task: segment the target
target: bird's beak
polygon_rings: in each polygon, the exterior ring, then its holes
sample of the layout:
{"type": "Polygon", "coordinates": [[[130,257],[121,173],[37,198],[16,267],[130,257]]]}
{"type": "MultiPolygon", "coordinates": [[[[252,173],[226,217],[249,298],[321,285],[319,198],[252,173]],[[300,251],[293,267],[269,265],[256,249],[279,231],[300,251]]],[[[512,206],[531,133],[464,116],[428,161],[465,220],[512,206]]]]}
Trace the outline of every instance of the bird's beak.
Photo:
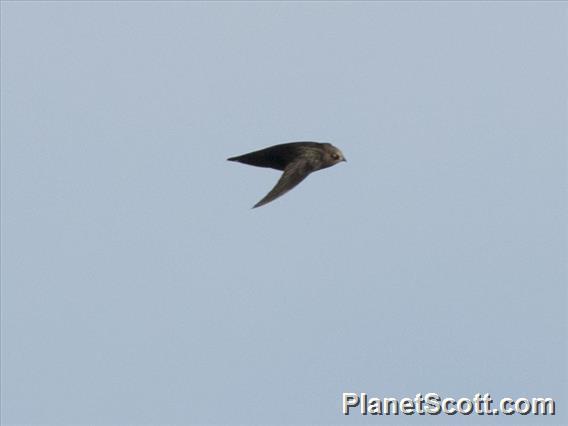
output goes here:
{"type": "Polygon", "coordinates": [[[347,162],[346,158],[344,156],[342,159],[343,162],[347,162]]]}

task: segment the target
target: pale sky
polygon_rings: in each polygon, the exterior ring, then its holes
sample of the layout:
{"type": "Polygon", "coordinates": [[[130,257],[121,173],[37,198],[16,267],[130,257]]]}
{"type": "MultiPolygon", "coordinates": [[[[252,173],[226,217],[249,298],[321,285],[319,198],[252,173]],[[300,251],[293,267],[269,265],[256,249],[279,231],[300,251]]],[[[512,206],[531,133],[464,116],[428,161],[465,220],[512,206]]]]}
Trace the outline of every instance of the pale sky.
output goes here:
{"type": "Polygon", "coordinates": [[[47,2],[1,2],[2,368],[2,424],[425,424],[567,424],[567,143],[568,5],[562,2],[357,3],[47,2]],[[342,392],[364,392],[377,397],[409,397],[430,392],[457,398],[489,393],[495,398],[550,397],[558,401],[556,417],[457,416],[347,417],[341,413],[342,392]],[[331,142],[342,150],[349,162],[312,174],[293,191],[260,209],[250,209],[275,183],[279,172],[227,162],[225,158],[284,142],[302,140],[331,142]]]}

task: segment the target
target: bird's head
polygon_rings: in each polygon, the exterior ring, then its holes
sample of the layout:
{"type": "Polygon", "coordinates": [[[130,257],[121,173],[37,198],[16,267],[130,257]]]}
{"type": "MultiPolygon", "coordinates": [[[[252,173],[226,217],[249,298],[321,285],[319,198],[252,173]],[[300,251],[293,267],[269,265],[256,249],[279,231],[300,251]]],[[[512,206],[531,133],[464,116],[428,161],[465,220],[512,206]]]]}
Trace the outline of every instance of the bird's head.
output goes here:
{"type": "Polygon", "coordinates": [[[343,154],[339,149],[334,146],[330,144],[325,144],[325,152],[324,157],[325,163],[331,166],[341,162],[345,162],[347,161],[343,154]]]}

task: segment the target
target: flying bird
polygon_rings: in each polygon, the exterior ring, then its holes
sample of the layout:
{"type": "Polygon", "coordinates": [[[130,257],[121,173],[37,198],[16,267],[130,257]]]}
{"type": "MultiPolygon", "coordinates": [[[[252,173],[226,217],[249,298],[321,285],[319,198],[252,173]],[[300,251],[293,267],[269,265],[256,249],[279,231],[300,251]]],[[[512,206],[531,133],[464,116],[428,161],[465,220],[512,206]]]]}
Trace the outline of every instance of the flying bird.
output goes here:
{"type": "Polygon", "coordinates": [[[262,206],[285,194],[297,185],[311,173],[329,167],[346,160],[341,151],[330,143],[306,142],[291,142],[277,145],[242,155],[228,158],[228,161],[234,161],[255,166],[282,170],[283,174],[270,192],[253,207],[254,208],[262,206]]]}

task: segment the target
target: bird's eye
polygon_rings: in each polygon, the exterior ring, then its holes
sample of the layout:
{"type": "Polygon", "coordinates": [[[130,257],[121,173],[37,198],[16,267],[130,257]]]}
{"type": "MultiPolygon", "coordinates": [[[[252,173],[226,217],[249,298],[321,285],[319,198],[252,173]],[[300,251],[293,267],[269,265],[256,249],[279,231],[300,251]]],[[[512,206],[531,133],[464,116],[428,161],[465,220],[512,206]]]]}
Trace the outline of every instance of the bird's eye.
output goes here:
{"type": "Polygon", "coordinates": [[[334,160],[338,160],[339,159],[339,155],[337,153],[333,153],[332,156],[332,157],[334,160]]]}

